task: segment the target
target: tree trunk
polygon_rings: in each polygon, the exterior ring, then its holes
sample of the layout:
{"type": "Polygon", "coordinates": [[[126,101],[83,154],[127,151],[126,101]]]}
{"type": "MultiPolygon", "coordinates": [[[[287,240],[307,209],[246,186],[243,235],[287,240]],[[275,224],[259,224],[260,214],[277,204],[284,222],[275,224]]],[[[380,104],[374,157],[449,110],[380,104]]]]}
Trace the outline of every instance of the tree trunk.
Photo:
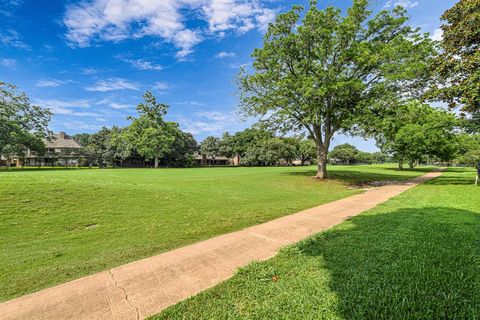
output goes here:
{"type": "Polygon", "coordinates": [[[414,169],[415,165],[416,164],[412,161],[409,162],[409,167],[410,169],[414,169]]]}
{"type": "Polygon", "coordinates": [[[155,157],[154,162],[154,167],[157,168],[159,167],[159,161],[158,157],[155,157]]]}
{"type": "Polygon", "coordinates": [[[324,147],[317,144],[317,171],[316,178],[319,179],[326,179],[328,178],[327,169],[327,152],[324,147]]]}
{"type": "Polygon", "coordinates": [[[403,169],[403,162],[399,162],[398,165],[400,171],[404,170],[403,169]]]}

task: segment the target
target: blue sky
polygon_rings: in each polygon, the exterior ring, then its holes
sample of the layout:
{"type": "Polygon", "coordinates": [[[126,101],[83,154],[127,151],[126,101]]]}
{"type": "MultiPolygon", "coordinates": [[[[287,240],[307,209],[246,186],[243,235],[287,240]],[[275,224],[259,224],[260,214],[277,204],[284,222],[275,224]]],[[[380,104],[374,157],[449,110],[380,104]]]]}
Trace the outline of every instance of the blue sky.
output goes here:
{"type": "MultiPolygon", "coordinates": [[[[135,114],[135,108],[145,90],[153,91],[159,101],[170,105],[168,119],[178,121],[183,129],[192,133],[199,141],[209,135],[221,135],[223,131],[235,132],[251,125],[253,120],[243,121],[236,113],[236,105],[234,80],[240,66],[251,63],[250,54],[253,49],[260,46],[266,25],[280,12],[290,9],[293,4],[306,5],[308,1],[256,0],[94,0],[76,1],[46,0],[0,0],[0,80],[16,85],[29,96],[34,104],[49,108],[55,113],[50,129],[70,133],[93,132],[104,126],[127,125],[126,116],[135,114]]],[[[400,4],[408,8],[411,18],[411,25],[420,27],[439,39],[440,15],[454,4],[454,0],[374,0],[371,4],[373,11],[400,4]]],[[[374,142],[338,135],[333,144],[349,142],[366,151],[376,150],[374,142]]],[[[345,8],[351,4],[351,0],[320,0],[321,5],[333,5],[345,8]]]]}

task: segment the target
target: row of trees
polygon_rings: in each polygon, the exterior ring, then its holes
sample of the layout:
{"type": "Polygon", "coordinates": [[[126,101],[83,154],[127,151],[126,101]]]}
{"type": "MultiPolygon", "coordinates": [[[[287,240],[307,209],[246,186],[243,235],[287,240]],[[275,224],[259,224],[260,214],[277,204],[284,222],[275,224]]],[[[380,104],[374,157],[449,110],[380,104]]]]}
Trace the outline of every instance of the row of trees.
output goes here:
{"type": "Polygon", "coordinates": [[[356,147],[348,143],[339,145],[333,148],[329,155],[330,162],[338,164],[376,164],[390,162],[392,161],[392,158],[381,152],[370,153],[358,150],[356,147]]]}
{"type": "MultiPolygon", "coordinates": [[[[88,164],[102,166],[143,165],[152,163],[156,166],[186,167],[194,164],[194,154],[198,153],[214,159],[220,156],[231,158],[238,156],[243,166],[290,164],[297,159],[302,164],[316,162],[317,150],[314,142],[301,136],[285,137],[276,136],[274,131],[265,129],[258,125],[234,134],[225,133],[221,138],[209,136],[198,146],[191,134],[180,131],[177,123],[164,121],[168,106],[157,103],[151,92],[144,95],[145,101],[137,107],[138,117],[130,117],[132,124],[124,128],[103,128],[95,134],[78,134],[73,137],[85,147],[77,156],[86,159],[88,164]]],[[[370,132],[376,139],[383,152],[366,153],[349,144],[338,145],[329,153],[329,161],[333,163],[351,164],[356,163],[383,163],[389,161],[398,161],[400,168],[406,161],[412,168],[416,163],[447,162],[455,158],[457,163],[474,166],[480,159],[480,136],[471,128],[474,122],[456,118],[454,114],[428,106],[411,99],[406,104],[400,105],[384,118],[377,118],[370,132]]],[[[48,136],[47,124],[50,114],[41,108],[30,106],[24,94],[15,95],[12,87],[7,86],[10,100],[2,93],[3,118],[2,127],[2,155],[21,155],[28,148],[41,155],[44,149],[42,139],[48,136]],[[7,104],[16,108],[6,108],[7,104]]],[[[70,152],[64,156],[71,159],[70,152]]]]}
{"type": "Polygon", "coordinates": [[[200,153],[214,159],[219,156],[224,156],[230,158],[238,156],[241,160],[241,164],[250,166],[259,165],[276,165],[281,163],[290,164],[295,160],[300,160],[302,165],[315,159],[315,147],[312,141],[301,137],[281,137],[275,136],[274,132],[262,129],[257,127],[253,127],[237,133],[233,135],[226,133],[220,138],[211,136],[206,138],[200,145],[200,153]]]}
{"type": "MultiPolygon", "coordinates": [[[[456,158],[468,164],[478,156],[478,134],[480,126],[480,17],[480,0],[461,0],[442,16],[444,39],[439,43],[409,25],[409,18],[405,9],[398,7],[373,14],[368,8],[369,0],[354,0],[352,6],[345,12],[332,6],[320,11],[315,0],[311,0],[308,10],[295,5],[291,11],[279,15],[274,23],[270,24],[262,46],[253,52],[253,70],[243,68],[238,76],[240,110],[246,115],[261,118],[260,127],[268,130],[248,129],[234,135],[224,135],[221,139],[210,137],[201,144],[201,152],[213,158],[219,154],[227,156],[239,155],[248,165],[275,164],[282,160],[288,162],[295,158],[310,159],[314,151],[318,169],[317,178],[326,178],[331,141],[336,133],[343,133],[375,138],[381,150],[394,158],[402,169],[404,162],[412,166],[426,157],[446,161],[456,158]],[[446,101],[451,109],[460,109],[460,120],[454,113],[429,106],[424,101],[446,101]],[[294,132],[308,137],[308,141],[296,138],[278,138],[273,132],[285,133],[294,132]]],[[[177,123],[165,121],[167,106],[159,103],[147,91],[144,102],[137,107],[138,117],[130,117],[131,123],[127,128],[105,129],[94,135],[78,137],[87,147],[87,156],[100,164],[117,163],[136,155],[154,163],[156,168],[161,164],[179,166],[188,165],[197,145],[191,135],[180,130],[177,123]]],[[[25,95],[16,93],[13,87],[0,83],[1,92],[0,109],[0,155],[17,154],[29,149],[42,153],[42,139],[49,136],[47,125],[51,115],[47,110],[30,105],[25,95]]]]}

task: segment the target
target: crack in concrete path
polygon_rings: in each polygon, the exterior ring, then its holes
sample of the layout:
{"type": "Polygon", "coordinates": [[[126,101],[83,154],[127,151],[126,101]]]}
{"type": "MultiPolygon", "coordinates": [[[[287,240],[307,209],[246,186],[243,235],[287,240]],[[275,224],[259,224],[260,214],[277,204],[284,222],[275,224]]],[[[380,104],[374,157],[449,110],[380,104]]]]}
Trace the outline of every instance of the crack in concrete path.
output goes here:
{"type": "Polygon", "coordinates": [[[125,288],[119,286],[110,268],[108,271],[110,275],[112,280],[114,281],[115,287],[123,291],[125,298],[125,299],[130,306],[134,309],[135,309],[136,315],[137,320],[140,320],[140,313],[138,307],[135,306],[130,300],[125,288]]]}
{"type": "Polygon", "coordinates": [[[255,232],[249,231],[248,233],[252,236],[268,241],[284,246],[285,244],[285,243],[275,240],[261,234],[255,232]]]}

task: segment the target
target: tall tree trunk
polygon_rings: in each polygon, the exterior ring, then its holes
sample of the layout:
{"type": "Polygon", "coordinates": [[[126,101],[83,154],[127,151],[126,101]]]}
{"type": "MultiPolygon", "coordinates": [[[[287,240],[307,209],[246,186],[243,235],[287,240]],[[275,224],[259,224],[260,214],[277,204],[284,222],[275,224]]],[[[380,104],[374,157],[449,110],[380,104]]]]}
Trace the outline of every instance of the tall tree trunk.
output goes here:
{"type": "Polygon", "coordinates": [[[159,167],[159,161],[158,157],[155,157],[154,162],[154,167],[157,168],[159,167]]]}
{"type": "Polygon", "coordinates": [[[319,179],[326,179],[328,178],[327,169],[327,153],[326,148],[318,143],[317,144],[317,171],[316,178],[319,179]]]}

